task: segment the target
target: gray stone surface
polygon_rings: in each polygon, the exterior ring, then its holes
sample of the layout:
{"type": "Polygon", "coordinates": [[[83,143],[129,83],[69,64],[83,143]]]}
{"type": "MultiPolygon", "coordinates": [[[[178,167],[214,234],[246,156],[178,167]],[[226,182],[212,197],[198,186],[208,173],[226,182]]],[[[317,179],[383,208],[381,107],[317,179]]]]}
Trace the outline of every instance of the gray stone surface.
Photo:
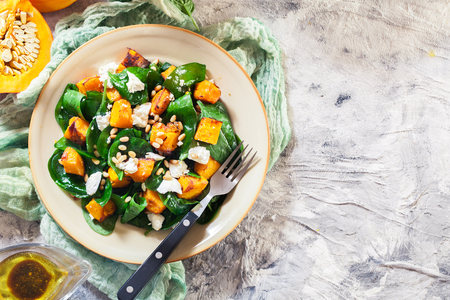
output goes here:
{"type": "MultiPolygon", "coordinates": [[[[247,217],[228,237],[207,251],[185,261],[188,290],[188,299],[449,299],[450,248],[449,233],[450,197],[450,129],[449,80],[450,76],[449,19],[450,7],[446,1],[361,1],[295,1],[195,0],[196,7],[195,16],[204,27],[236,16],[255,17],[269,27],[280,42],[286,77],[286,84],[293,134],[290,144],[267,177],[260,195],[247,217]]],[[[41,241],[37,223],[24,221],[7,212],[1,212],[0,241],[2,246],[24,241],[41,241]]],[[[92,1],[81,0],[65,10],[44,15],[53,26],[59,18],[74,11],[80,12],[92,1]]],[[[87,283],[71,299],[108,299],[87,283]]]]}

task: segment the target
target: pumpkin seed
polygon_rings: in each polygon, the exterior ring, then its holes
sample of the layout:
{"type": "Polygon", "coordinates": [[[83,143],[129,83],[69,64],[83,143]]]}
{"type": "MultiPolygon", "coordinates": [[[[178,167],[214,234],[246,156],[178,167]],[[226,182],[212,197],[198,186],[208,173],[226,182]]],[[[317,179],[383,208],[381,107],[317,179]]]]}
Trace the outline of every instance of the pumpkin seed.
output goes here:
{"type": "Polygon", "coordinates": [[[23,11],[21,12],[20,13],[20,19],[22,23],[22,24],[26,24],[27,20],[27,13],[23,11]]]}
{"type": "Polygon", "coordinates": [[[11,68],[12,72],[13,70],[13,75],[15,75],[20,76],[21,74],[22,73],[18,70],[11,68]]]}
{"type": "Polygon", "coordinates": [[[2,56],[1,56],[4,62],[10,62],[12,59],[12,54],[10,49],[6,49],[2,52],[2,56]]]}
{"type": "Polygon", "coordinates": [[[12,60],[14,61],[18,61],[18,57],[17,52],[13,50],[12,52],[11,50],[12,56],[12,60]]]}
{"type": "Polygon", "coordinates": [[[38,26],[33,22],[29,22],[28,21],[27,26],[36,28],[38,26]]]}
{"type": "Polygon", "coordinates": [[[18,70],[22,69],[23,67],[23,65],[15,61],[11,61],[10,64],[10,66],[18,70]]]}
{"type": "Polygon", "coordinates": [[[13,43],[12,43],[11,39],[8,38],[4,40],[0,43],[0,45],[5,47],[9,49],[11,49],[13,47],[13,43]]]}
{"type": "Polygon", "coordinates": [[[2,74],[5,75],[13,75],[12,69],[8,66],[4,66],[6,67],[4,68],[2,74]]]}

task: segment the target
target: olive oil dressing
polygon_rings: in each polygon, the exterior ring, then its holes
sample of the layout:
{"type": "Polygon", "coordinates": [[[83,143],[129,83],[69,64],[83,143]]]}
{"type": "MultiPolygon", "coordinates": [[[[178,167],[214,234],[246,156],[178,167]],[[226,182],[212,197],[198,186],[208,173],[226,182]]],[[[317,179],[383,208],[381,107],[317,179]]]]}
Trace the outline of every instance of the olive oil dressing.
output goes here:
{"type": "Polygon", "coordinates": [[[52,299],[52,297],[59,288],[61,284],[68,275],[67,271],[61,269],[54,263],[44,256],[35,252],[19,252],[7,258],[0,263],[0,299],[23,300],[43,300],[52,299]]]}

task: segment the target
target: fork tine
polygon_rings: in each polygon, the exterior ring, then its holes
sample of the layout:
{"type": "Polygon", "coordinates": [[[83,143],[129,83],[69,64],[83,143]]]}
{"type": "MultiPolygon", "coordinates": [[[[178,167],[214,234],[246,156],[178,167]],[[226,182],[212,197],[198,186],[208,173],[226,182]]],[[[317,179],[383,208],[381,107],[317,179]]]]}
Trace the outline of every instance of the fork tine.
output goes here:
{"type": "MultiPolygon", "coordinates": [[[[246,166],[241,167],[238,173],[233,174],[233,179],[232,177],[231,181],[236,181],[236,183],[240,181],[240,180],[244,175],[255,157],[257,153],[257,151],[255,151],[255,152],[251,158],[245,165],[246,166]]],[[[245,158],[247,158],[248,154],[250,154],[251,151],[250,151],[245,158]]],[[[242,166],[243,162],[241,165],[242,166]]]]}
{"type": "Polygon", "coordinates": [[[229,156],[226,160],[221,166],[218,170],[219,173],[223,173],[222,172],[229,163],[231,160],[235,155],[240,148],[243,143],[243,141],[241,141],[241,142],[234,150],[229,156]]]}
{"type": "MultiPolygon", "coordinates": [[[[241,152],[239,156],[230,168],[229,170],[230,170],[227,175],[227,177],[231,176],[231,173],[233,173],[233,175],[238,174],[239,171],[249,155],[253,149],[254,148],[250,149],[242,159],[239,163],[239,158],[243,156],[244,152],[241,152]],[[236,164],[236,168],[235,166],[236,164]]],[[[248,146],[249,145],[247,145],[244,150],[246,150],[248,146]]]]}
{"type": "Polygon", "coordinates": [[[234,169],[235,165],[239,162],[239,160],[243,155],[248,146],[249,145],[246,145],[242,152],[240,152],[236,158],[235,157],[234,161],[230,162],[229,165],[224,172],[224,174],[227,178],[228,177],[236,170],[234,169]]]}

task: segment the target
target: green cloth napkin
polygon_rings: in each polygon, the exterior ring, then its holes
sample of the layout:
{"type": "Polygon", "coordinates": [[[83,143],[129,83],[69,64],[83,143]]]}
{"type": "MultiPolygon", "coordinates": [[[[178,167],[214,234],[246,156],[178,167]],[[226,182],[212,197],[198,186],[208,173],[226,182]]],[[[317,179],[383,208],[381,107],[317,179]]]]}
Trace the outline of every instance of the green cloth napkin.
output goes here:
{"type": "MultiPolygon", "coordinates": [[[[94,4],[87,8],[83,14],[74,14],[59,21],[54,32],[55,39],[52,48],[52,59],[40,75],[32,82],[27,90],[17,95],[8,95],[0,104],[0,208],[11,212],[26,220],[41,220],[41,232],[48,243],[57,246],[89,261],[94,269],[89,281],[112,299],[116,299],[116,292],[138,266],[116,262],[100,256],[88,250],[66,235],[45,210],[34,187],[29,164],[27,144],[29,123],[34,105],[43,86],[54,70],[70,53],[89,40],[101,34],[122,26],[138,24],[163,24],[181,27],[194,31],[195,29],[189,18],[183,14],[169,0],[135,0],[131,2],[114,1],[94,4]]],[[[200,33],[220,45],[236,58],[255,82],[265,105],[269,123],[271,148],[269,169],[273,165],[291,138],[287,114],[287,103],[285,95],[284,77],[281,61],[280,49],[277,41],[266,27],[255,19],[247,18],[235,18],[222,23],[202,28],[200,33]]],[[[164,266],[141,293],[137,299],[183,299],[186,294],[184,268],[181,262],[175,262],[164,266]]]]}

